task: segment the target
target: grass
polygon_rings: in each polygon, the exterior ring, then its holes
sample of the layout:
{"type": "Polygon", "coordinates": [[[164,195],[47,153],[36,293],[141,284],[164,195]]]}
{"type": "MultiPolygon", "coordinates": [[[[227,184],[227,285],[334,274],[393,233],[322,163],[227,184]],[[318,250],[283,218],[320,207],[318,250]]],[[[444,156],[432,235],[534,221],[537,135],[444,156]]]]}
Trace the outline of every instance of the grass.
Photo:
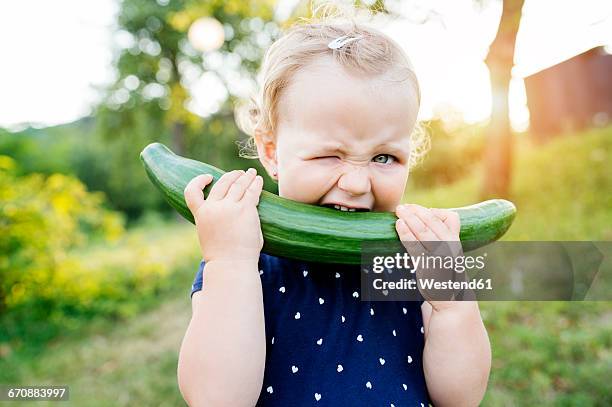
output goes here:
{"type": "MultiPolygon", "coordinates": [[[[70,385],[70,400],[65,404],[72,406],[175,406],[184,405],[176,381],[176,373],[178,350],[190,316],[190,302],[187,289],[180,291],[159,300],[159,307],[140,314],[132,319],[118,322],[102,322],[83,330],[80,337],[74,336],[57,341],[49,346],[43,354],[31,359],[23,356],[18,376],[0,382],[27,385],[70,385]]],[[[37,406],[54,406],[57,402],[37,402],[37,406]]],[[[14,406],[29,406],[32,402],[14,402],[14,406]]]]}
{"type": "MultiPolygon", "coordinates": [[[[157,304],[124,319],[90,321],[72,334],[59,338],[47,346],[42,353],[13,352],[8,355],[0,348],[0,382],[19,384],[70,384],[71,400],[65,405],[86,406],[173,406],[184,405],[176,381],[178,350],[191,313],[188,291],[198,263],[195,255],[174,270],[172,287],[158,299],[157,304]]],[[[481,309],[493,347],[493,368],[484,406],[544,405],[549,406],[612,406],[609,380],[612,375],[612,312],[609,302],[482,302],[481,309]]],[[[609,129],[578,134],[535,149],[522,141],[517,149],[512,198],[519,209],[519,215],[506,238],[517,240],[556,239],[611,239],[612,162],[601,158],[601,152],[611,151],[612,135],[609,129]]],[[[479,178],[474,175],[453,185],[429,190],[408,190],[407,201],[433,206],[446,207],[469,204],[477,201],[479,178]]],[[[189,224],[169,229],[167,225],[149,226],[134,231],[148,237],[160,253],[170,253],[169,247],[180,242],[196,246],[196,238],[189,224]]],[[[104,256],[104,248],[99,248],[98,256],[104,256]]],[[[15,406],[28,404],[14,402],[15,406]]]]}
{"type": "MultiPolygon", "coordinates": [[[[176,378],[178,350],[190,317],[190,285],[199,264],[199,248],[193,226],[185,222],[165,223],[154,219],[130,230],[122,241],[112,245],[98,245],[73,255],[89,257],[108,265],[122,266],[139,256],[148,255],[150,261],[156,261],[171,266],[171,273],[154,300],[143,302],[137,298],[124,304],[131,311],[118,318],[101,317],[77,321],[62,334],[43,344],[36,340],[24,343],[19,348],[11,348],[6,344],[0,345],[0,383],[27,385],[70,385],[70,400],[64,404],[74,406],[172,406],[185,405],[178,389],[176,378]],[[122,245],[139,253],[128,253],[121,249],[122,245]]],[[[32,402],[12,402],[16,406],[30,406],[32,402]]],[[[50,401],[35,404],[41,406],[57,404],[50,401]]]]}

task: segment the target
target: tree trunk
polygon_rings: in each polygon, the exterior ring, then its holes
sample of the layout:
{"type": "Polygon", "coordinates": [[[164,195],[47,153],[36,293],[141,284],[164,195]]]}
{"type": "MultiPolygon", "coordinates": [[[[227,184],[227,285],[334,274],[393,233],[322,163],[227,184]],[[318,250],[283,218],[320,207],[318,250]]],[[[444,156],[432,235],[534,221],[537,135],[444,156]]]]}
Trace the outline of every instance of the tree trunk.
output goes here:
{"type": "Polygon", "coordinates": [[[521,16],[521,12],[524,0],[504,0],[502,14],[497,34],[491,45],[485,62],[489,68],[492,94],[492,108],[490,122],[487,132],[487,142],[485,150],[484,167],[484,182],[481,192],[481,198],[485,199],[493,197],[508,197],[511,183],[512,157],[513,141],[509,118],[508,97],[514,54],[515,43],[521,16]]]}

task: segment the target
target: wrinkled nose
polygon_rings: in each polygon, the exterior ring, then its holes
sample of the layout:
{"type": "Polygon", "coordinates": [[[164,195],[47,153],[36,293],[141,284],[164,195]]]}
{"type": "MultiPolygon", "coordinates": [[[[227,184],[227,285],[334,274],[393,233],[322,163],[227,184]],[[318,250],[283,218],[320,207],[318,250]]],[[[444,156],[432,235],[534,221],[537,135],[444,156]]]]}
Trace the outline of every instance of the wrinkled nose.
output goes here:
{"type": "Polygon", "coordinates": [[[371,188],[369,173],[366,168],[359,167],[355,167],[344,172],[338,181],[338,188],[346,192],[351,195],[356,196],[365,194],[369,192],[371,188]]]}

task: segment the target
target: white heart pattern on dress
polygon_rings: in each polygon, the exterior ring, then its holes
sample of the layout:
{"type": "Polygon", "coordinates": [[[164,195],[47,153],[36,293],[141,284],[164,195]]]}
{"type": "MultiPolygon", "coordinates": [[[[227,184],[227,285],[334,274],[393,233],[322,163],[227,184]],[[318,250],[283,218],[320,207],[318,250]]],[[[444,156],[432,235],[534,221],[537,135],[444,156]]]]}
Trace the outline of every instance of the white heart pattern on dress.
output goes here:
{"type": "Polygon", "coordinates": [[[297,367],[293,365],[292,365],[291,369],[293,374],[294,373],[295,373],[299,370],[298,367],[297,367]]]}
{"type": "Polygon", "coordinates": [[[385,359],[383,358],[379,358],[379,363],[382,365],[386,364],[385,363],[385,359]]]}
{"type": "Polygon", "coordinates": [[[354,298],[358,298],[359,296],[359,294],[356,290],[354,293],[353,291],[353,296],[354,298]]]}
{"type": "Polygon", "coordinates": [[[323,305],[322,304],[324,303],[324,299],[323,298],[319,298],[319,304],[323,305]]]}
{"type": "Polygon", "coordinates": [[[337,368],[337,372],[342,372],[343,370],[343,366],[339,364],[338,364],[337,368]]]}
{"type": "Polygon", "coordinates": [[[283,286],[279,288],[279,291],[283,293],[285,292],[285,287],[283,286]]]}
{"type": "Polygon", "coordinates": [[[372,389],[372,385],[370,381],[369,380],[366,384],[366,386],[368,389],[372,389]]]}
{"type": "Polygon", "coordinates": [[[411,356],[409,355],[407,358],[407,360],[409,364],[412,363],[413,360],[411,356]]]}
{"type": "Polygon", "coordinates": [[[303,276],[306,277],[308,275],[308,271],[306,270],[303,271],[303,276]]]}
{"type": "Polygon", "coordinates": [[[271,394],[273,393],[273,388],[272,386],[268,386],[267,388],[267,392],[271,394]]]}
{"type": "Polygon", "coordinates": [[[316,401],[319,401],[321,398],[321,394],[317,393],[315,393],[314,396],[316,401]]]}
{"type": "Polygon", "coordinates": [[[294,318],[296,319],[300,319],[301,315],[300,316],[300,312],[298,312],[296,313],[294,318]]]}
{"type": "Polygon", "coordinates": [[[363,340],[363,338],[361,334],[359,334],[356,339],[358,340],[356,341],[362,342],[363,340]]]}
{"type": "Polygon", "coordinates": [[[321,338],[319,338],[316,343],[318,344],[316,345],[322,345],[323,339],[321,338]]]}

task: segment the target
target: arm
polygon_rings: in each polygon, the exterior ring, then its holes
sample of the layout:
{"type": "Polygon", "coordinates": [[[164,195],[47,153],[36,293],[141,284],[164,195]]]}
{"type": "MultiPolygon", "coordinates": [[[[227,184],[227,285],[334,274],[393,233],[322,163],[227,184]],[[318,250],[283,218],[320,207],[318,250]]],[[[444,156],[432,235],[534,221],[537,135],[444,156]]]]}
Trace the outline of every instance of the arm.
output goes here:
{"type": "Polygon", "coordinates": [[[227,172],[213,185],[206,200],[203,196],[203,188],[213,180],[211,176],[201,175],[192,179],[185,189],[185,200],[194,217],[205,266],[203,273],[203,289],[192,296],[192,317],[181,347],[177,374],[180,392],[191,407],[210,406],[252,406],[257,402],[263,381],[265,362],[265,337],[264,314],[261,282],[258,271],[258,261],[263,242],[260,224],[256,208],[264,181],[253,170],[227,172]]]}
{"type": "Polygon", "coordinates": [[[434,405],[439,406],[477,406],[483,398],[487,385],[491,364],[491,350],[488,336],[480,315],[477,302],[473,301],[456,301],[454,302],[438,302],[436,311],[428,302],[423,303],[422,310],[425,333],[425,346],[423,356],[423,361],[425,376],[429,393],[434,405]]]}
{"type": "Polygon", "coordinates": [[[250,406],[255,405],[261,391],[265,362],[265,337],[263,303],[261,285],[256,263],[216,263],[214,261],[205,265],[203,276],[203,290],[193,294],[192,305],[192,318],[186,332],[179,355],[178,380],[181,393],[190,406],[250,406]]]}
{"type": "MultiPolygon", "coordinates": [[[[440,301],[431,299],[431,293],[421,290],[422,295],[428,299],[422,306],[422,311],[425,334],[425,345],[423,355],[423,365],[428,391],[435,406],[477,406],[482,399],[486,390],[491,364],[491,351],[488,336],[481,318],[477,302],[473,301],[440,301]]],[[[428,253],[427,247],[448,248],[450,255],[456,256],[462,251],[459,239],[460,223],[459,216],[454,212],[446,210],[429,209],[416,205],[401,205],[396,212],[399,218],[396,225],[397,232],[409,252],[413,249],[428,253]],[[432,245],[431,242],[444,242],[448,244],[432,245]]],[[[424,271],[416,269],[417,279],[424,275],[424,271]]],[[[444,277],[444,269],[438,277],[444,277]]]]}

